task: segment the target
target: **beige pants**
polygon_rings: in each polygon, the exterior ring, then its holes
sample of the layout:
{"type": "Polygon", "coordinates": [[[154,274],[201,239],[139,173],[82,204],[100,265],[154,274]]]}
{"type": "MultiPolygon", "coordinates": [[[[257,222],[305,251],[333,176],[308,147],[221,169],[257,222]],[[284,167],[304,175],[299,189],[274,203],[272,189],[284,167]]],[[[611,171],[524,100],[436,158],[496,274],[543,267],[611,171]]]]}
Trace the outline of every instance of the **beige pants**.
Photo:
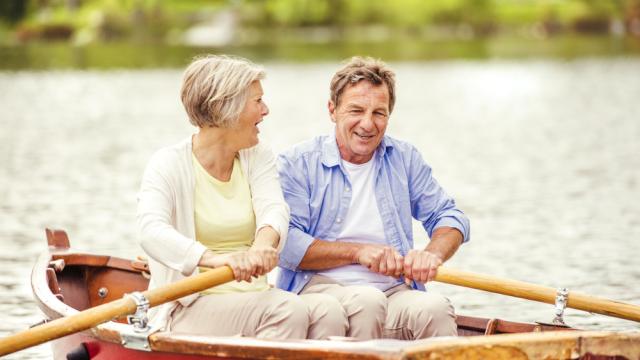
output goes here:
{"type": "MultiPolygon", "coordinates": [[[[277,289],[272,289],[262,292],[254,292],[204,295],[198,298],[190,306],[186,307],[179,305],[172,315],[169,330],[179,332],[187,332],[193,334],[221,336],[243,336],[261,338],[284,339],[302,339],[306,338],[309,325],[309,310],[307,305],[298,295],[277,289]]],[[[318,306],[317,312],[322,312],[322,307],[318,306]]]]}
{"type": "MultiPolygon", "coordinates": [[[[301,298],[306,301],[306,295],[320,293],[334,297],[341,304],[348,322],[348,327],[344,335],[362,340],[379,338],[384,337],[405,340],[421,339],[433,336],[457,336],[457,330],[454,309],[448,299],[434,292],[424,292],[415,290],[403,284],[383,292],[371,286],[342,286],[323,276],[315,275],[303,290],[301,298]]],[[[314,308],[315,304],[309,304],[310,309],[314,308]]],[[[331,333],[330,335],[343,335],[340,333],[331,333]]]]}

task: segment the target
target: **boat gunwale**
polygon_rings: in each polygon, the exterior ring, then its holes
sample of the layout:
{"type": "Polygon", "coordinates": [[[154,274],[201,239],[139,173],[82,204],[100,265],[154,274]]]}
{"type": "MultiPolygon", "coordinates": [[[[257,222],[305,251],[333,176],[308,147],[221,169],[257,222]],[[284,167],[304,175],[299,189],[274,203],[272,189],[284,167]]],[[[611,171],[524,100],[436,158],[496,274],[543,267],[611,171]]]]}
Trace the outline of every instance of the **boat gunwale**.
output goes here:
{"type": "MultiPolygon", "coordinates": [[[[269,340],[241,337],[216,337],[164,332],[155,332],[148,337],[152,352],[240,358],[263,357],[298,358],[302,355],[323,358],[382,359],[410,359],[429,354],[438,354],[480,348],[519,346],[526,345],[534,348],[541,344],[554,344],[570,350],[572,354],[582,354],[582,344],[595,343],[604,341],[631,342],[633,348],[628,353],[635,354],[635,358],[640,358],[640,333],[601,331],[562,330],[479,336],[434,338],[414,341],[405,341],[385,339],[364,341],[343,342],[328,340],[269,340]]],[[[132,267],[130,260],[109,256],[78,252],[65,248],[49,247],[48,251],[39,256],[32,270],[31,282],[34,298],[43,312],[51,319],[73,315],[80,311],[59,300],[49,287],[46,273],[52,260],[64,259],[66,266],[87,266],[108,267],[128,271],[142,273],[142,270],[132,267]]],[[[121,334],[126,324],[110,321],[81,333],[100,341],[121,344],[123,339],[121,334]]]]}

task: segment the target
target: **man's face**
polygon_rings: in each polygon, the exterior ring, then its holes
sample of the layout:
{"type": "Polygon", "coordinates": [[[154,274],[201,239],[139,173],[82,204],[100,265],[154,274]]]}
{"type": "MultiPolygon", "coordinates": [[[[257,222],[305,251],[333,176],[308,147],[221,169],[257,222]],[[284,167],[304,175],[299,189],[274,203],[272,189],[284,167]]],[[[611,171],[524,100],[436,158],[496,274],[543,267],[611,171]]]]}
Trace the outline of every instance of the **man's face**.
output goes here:
{"type": "Polygon", "coordinates": [[[332,121],[336,123],[336,137],[342,159],[355,164],[361,164],[370,160],[383,137],[388,123],[389,115],[389,93],[386,84],[376,85],[364,80],[349,86],[342,92],[338,107],[330,100],[328,106],[332,121]]]}

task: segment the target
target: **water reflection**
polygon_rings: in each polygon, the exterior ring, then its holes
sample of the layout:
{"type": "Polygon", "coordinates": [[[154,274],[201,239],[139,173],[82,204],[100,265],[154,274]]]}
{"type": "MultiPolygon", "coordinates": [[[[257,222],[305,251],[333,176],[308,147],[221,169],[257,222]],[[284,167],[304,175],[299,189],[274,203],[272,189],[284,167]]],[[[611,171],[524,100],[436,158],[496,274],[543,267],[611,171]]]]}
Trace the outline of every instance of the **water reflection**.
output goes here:
{"type": "MultiPolygon", "coordinates": [[[[640,161],[639,84],[640,59],[590,59],[570,62],[548,61],[514,61],[409,63],[393,64],[398,71],[398,101],[388,132],[415,144],[435,170],[435,174],[472,219],[472,240],[450,261],[449,266],[558,287],[563,286],[586,293],[640,304],[640,270],[635,264],[640,248],[640,203],[640,161]]],[[[31,297],[28,276],[36,255],[45,248],[44,227],[59,227],[68,230],[73,244],[81,249],[127,257],[141,253],[135,240],[135,195],[144,165],[155,148],[175,142],[191,132],[178,99],[181,71],[177,70],[86,72],[77,71],[0,73],[0,259],[0,337],[39,321],[41,317],[31,297]]],[[[332,128],[325,111],[328,83],[336,63],[297,65],[276,63],[267,65],[268,77],[264,85],[271,113],[262,126],[262,138],[279,151],[292,144],[332,128]]],[[[431,287],[446,294],[456,305],[459,313],[524,321],[549,321],[554,313],[551,306],[434,283],[431,287]]],[[[573,326],[591,329],[640,329],[636,323],[569,310],[567,320],[573,326]]],[[[22,352],[14,358],[48,359],[47,346],[22,352]]],[[[424,233],[416,226],[417,238],[424,233]]]]}

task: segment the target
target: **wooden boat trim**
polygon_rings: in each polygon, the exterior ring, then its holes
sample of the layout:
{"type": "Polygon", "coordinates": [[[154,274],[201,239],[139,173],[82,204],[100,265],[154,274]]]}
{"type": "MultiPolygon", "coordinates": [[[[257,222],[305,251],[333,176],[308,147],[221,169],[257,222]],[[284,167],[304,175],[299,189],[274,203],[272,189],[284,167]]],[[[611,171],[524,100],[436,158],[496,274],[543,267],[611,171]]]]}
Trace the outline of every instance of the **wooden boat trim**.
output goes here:
{"type": "Polygon", "coordinates": [[[480,359],[484,358],[501,359],[543,359],[560,358],[571,359],[594,358],[594,356],[613,356],[617,359],[640,359],[640,332],[557,331],[557,332],[509,334],[481,337],[461,337],[439,341],[421,342],[404,348],[402,359],[436,359],[440,358],[469,359],[480,359]]]}
{"type": "MultiPolygon", "coordinates": [[[[567,358],[583,357],[589,354],[604,355],[620,355],[630,359],[640,359],[640,333],[624,333],[569,331],[543,332],[553,327],[538,325],[539,333],[512,334],[450,338],[436,338],[410,342],[393,340],[377,340],[357,342],[323,341],[304,340],[294,341],[265,340],[239,337],[208,337],[176,333],[158,332],[149,336],[150,349],[154,352],[240,358],[281,358],[285,359],[302,358],[381,359],[411,359],[453,357],[475,359],[485,358],[490,353],[492,358],[557,358],[560,354],[567,358]]],[[[41,308],[49,318],[53,319],[77,313],[76,309],[64,303],[52,292],[46,275],[52,261],[64,261],[67,266],[83,266],[106,267],[141,273],[140,267],[132,265],[131,261],[113,257],[71,252],[69,249],[53,247],[39,257],[33,269],[31,282],[34,295],[41,308]]],[[[118,344],[122,342],[122,334],[128,325],[111,321],[82,333],[97,340],[118,344]]],[[[497,320],[494,325],[496,332],[513,330],[528,324],[497,320]]],[[[471,327],[483,328],[492,320],[462,317],[462,323],[471,327]]]]}

